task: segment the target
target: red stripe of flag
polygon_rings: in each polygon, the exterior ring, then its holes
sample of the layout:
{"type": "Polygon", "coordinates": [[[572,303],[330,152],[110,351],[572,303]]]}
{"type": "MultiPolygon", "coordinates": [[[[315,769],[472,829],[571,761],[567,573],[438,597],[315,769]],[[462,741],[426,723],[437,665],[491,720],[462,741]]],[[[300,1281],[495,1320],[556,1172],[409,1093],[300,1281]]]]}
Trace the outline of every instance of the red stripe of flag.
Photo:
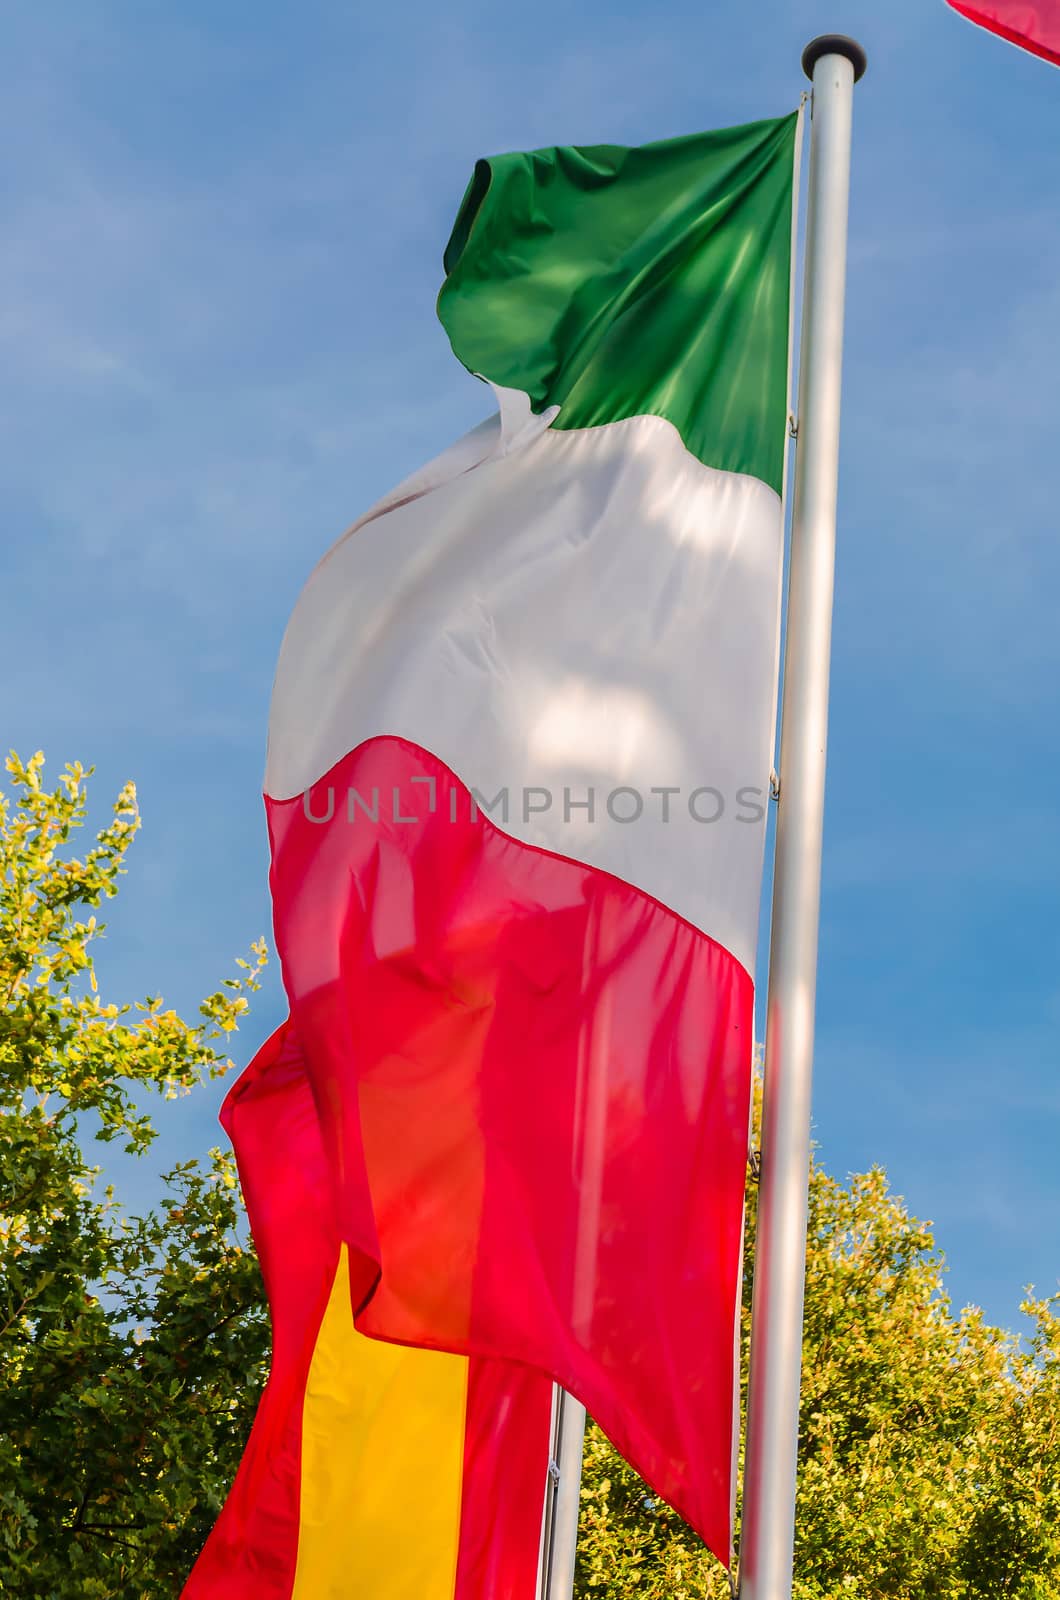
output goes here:
{"type": "Polygon", "coordinates": [[[752,979],[732,954],[651,897],[605,872],[517,841],[474,811],[470,790],[430,753],[400,738],[375,738],[350,753],[304,797],[268,802],[276,943],[334,1186],[335,1224],[349,1246],[352,1295],[361,1332],[400,1343],[516,1362],[556,1380],[577,1397],[659,1493],[687,1517],[723,1561],[730,1554],[735,1318],[738,1295],[752,1044],[752,979]]]}
{"type": "Polygon", "coordinates": [[[548,1461],[552,1383],[539,1372],[493,1360],[471,1359],[469,1373],[459,1545],[453,1600],[530,1600],[538,1562],[546,1481],[541,1466],[548,1461]]]}

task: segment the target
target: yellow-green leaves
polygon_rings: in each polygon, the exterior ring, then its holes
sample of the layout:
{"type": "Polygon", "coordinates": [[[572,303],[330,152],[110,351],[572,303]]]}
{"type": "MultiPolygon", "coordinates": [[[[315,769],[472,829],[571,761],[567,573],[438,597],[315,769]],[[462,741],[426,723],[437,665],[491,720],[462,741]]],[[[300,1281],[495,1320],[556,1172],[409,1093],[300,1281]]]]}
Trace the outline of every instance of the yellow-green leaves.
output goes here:
{"type": "Polygon", "coordinates": [[[252,960],[240,960],[238,974],[201,1004],[201,1022],[187,1023],[153,997],[137,1004],[102,1002],[93,964],[93,943],[105,930],[96,916],[81,913],[116,894],[128,851],[140,825],[134,785],[126,784],[113,805],[112,818],[83,857],[65,854],[62,848],[85,820],[87,770],[77,763],[67,766],[54,791],[43,786],[43,757],[39,752],[25,763],[14,752],[6,762],[15,797],[0,796],[0,992],[6,1005],[0,1024],[0,1096],[28,1096],[54,1115],[94,1113],[101,1140],[123,1138],[130,1153],[141,1150],[153,1136],[150,1120],[135,1108],[135,1089],[151,1086],[172,1099],[207,1078],[222,1075],[232,1067],[226,1044],[245,1011],[267,957],[262,940],[252,947],[252,960]]]}
{"type": "MultiPolygon", "coordinates": [[[[944,1292],[944,1263],[929,1226],[912,1218],[879,1169],[840,1183],[815,1164],[811,1182],[804,1343],[795,1600],[967,1600],[1004,1595],[1036,1600],[1060,1597],[1060,1297],[1027,1300],[1022,1308],[1032,1323],[1024,1338],[988,1325],[974,1308],[956,1314],[944,1292]]],[[[595,1429],[590,1429],[582,1501],[579,1595],[604,1600],[668,1600],[679,1593],[695,1600],[729,1600],[728,1578],[674,1513],[654,1498],[595,1429]]],[[[744,1402],[757,1189],[749,1182],[743,1320],[744,1402]]]]}
{"type": "Polygon", "coordinates": [[[170,1098],[230,1069],[229,1044],[267,957],[261,941],[188,1023],[155,996],[134,1004],[102,998],[93,968],[94,943],[104,929],[92,910],[115,895],[139,821],[133,785],[123,788],[107,824],[79,854],[69,844],[85,820],[86,768],[71,764],[49,790],[40,755],[7,761],[11,792],[0,803],[0,1593],[57,1600],[145,1600],[177,1594],[234,1472],[264,1371],[268,1329],[256,1261],[248,1248],[233,1159],[214,1149],[205,1164],[186,1163],[170,1174],[160,1210],[130,1217],[84,1158],[82,1138],[118,1139],[135,1155],[155,1136],[144,1093],[170,1098]]]}

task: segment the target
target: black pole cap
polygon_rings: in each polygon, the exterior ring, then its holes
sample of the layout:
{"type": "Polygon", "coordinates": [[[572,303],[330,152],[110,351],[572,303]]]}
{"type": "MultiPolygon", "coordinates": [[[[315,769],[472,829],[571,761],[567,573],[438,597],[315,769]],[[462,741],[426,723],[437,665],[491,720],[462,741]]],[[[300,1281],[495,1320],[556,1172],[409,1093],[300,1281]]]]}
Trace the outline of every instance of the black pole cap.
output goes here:
{"type": "Polygon", "coordinates": [[[849,60],[853,66],[855,83],[863,76],[867,67],[867,58],[865,50],[858,42],[847,36],[836,34],[826,34],[813,39],[805,48],[802,54],[801,63],[806,77],[812,81],[814,69],[818,60],[829,54],[838,54],[849,60]]]}

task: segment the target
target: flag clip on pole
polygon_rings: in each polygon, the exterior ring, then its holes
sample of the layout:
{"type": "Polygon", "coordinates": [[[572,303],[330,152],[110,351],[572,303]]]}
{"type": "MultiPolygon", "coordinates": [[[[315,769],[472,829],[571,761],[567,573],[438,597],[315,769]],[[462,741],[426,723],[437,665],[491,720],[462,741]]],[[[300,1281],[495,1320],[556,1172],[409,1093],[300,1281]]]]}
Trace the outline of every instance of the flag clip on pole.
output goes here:
{"type": "Polygon", "coordinates": [[[781,733],[780,780],[767,1008],[761,1168],[752,1306],[748,1416],[739,1576],[739,1600],[791,1600],[810,1143],[810,1117],[835,541],[845,272],[853,86],[866,70],[865,52],[854,40],[826,34],[807,45],[801,62],[812,83],[812,123],[797,418],[798,432],[790,559],[781,733]]]}

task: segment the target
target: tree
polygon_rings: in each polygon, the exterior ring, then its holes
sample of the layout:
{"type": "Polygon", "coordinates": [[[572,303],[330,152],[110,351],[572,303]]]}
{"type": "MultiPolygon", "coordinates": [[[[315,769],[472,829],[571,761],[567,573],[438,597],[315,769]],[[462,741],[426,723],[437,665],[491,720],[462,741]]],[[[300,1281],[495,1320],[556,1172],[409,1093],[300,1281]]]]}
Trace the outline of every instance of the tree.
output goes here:
{"type": "MultiPolygon", "coordinates": [[[[815,1161],[811,1175],[796,1545],[795,1600],[966,1600],[1002,1595],[1054,1600],[1060,1589],[1060,1296],[1024,1302],[1032,1328],[1027,1340],[987,1325],[974,1308],[955,1316],[942,1286],[944,1265],[928,1225],[913,1219],[878,1168],[841,1185],[815,1161]]],[[[730,1586],[719,1566],[675,1514],[654,1497],[593,1426],[588,1433],[582,1501],[577,1594],[596,1600],[728,1600],[730,1586]]],[[[742,1341],[745,1404],[757,1188],[748,1184],[742,1341]]]]}
{"type": "Polygon", "coordinates": [[[241,1240],[242,1215],[233,1160],[216,1149],[167,1173],[161,1206],[139,1217],[127,1215],[82,1152],[86,1140],[118,1141],[133,1155],[147,1151],[155,1132],[144,1102],[152,1091],[170,1098],[230,1069],[225,1043],[243,1014],[266,956],[263,943],[188,1024],[154,997],[132,1007],[100,998],[91,948],[104,929],[88,911],[114,895],[139,819],[132,785],[119,795],[111,820],[81,859],[62,852],[85,818],[85,770],[70,765],[54,792],[42,787],[43,757],[7,761],[15,801],[0,796],[0,1389],[0,1592],[52,1600],[132,1600],[177,1595],[233,1476],[265,1372],[269,1334],[256,1260],[241,1240]]]}

